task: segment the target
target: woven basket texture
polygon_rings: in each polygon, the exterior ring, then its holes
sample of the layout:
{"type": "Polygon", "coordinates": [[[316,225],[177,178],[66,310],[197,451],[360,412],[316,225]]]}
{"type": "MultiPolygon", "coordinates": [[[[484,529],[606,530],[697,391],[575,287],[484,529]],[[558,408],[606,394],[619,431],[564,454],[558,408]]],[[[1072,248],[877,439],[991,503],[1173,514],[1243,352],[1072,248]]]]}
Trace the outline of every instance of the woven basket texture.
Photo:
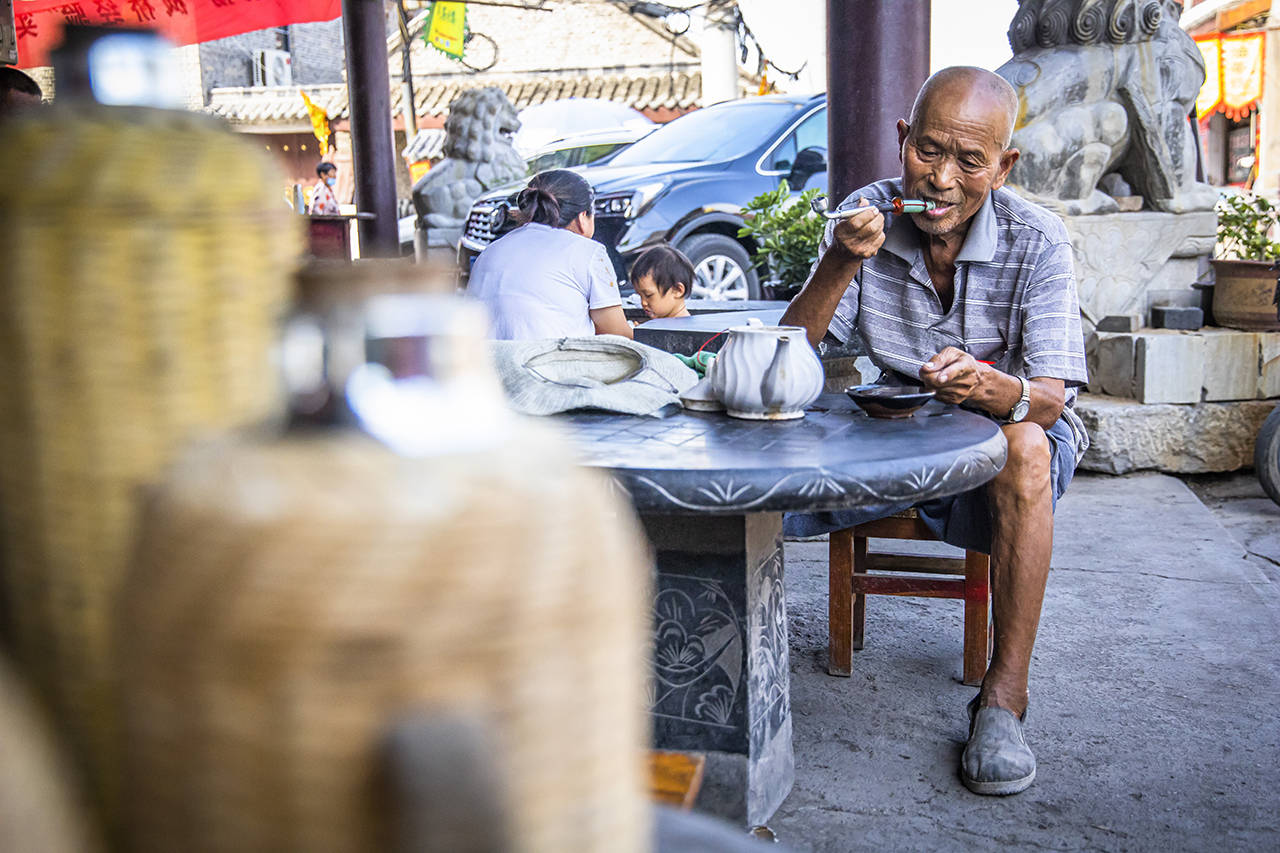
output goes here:
{"type": "Polygon", "coordinates": [[[85,810],[67,781],[71,776],[35,703],[31,700],[19,678],[6,661],[0,661],[0,851],[40,851],[44,853],[86,853],[99,849],[90,836],[85,810]]]}
{"type": "Polygon", "coordinates": [[[0,517],[6,591],[20,665],[48,696],[80,759],[90,766],[105,812],[113,812],[112,655],[109,635],[115,598],[135,531],[136,495],[192,435],[269,417],[280,403],[270,352],[301,241],[297,223],[274,193],[280,182],[264,152],[204,116],[156,110],[77,106],[74,111],[51,106],[0,131],[0,259],[0,517]]]}
{"type": "MultiPolygon", "coordinates": [[[[379,792],[379,746],[393,721],[415,711],[478,720],[489,730],[508,807],[491,818],[509,822],[512,850],[637,852],[648,848],[645,754],[648,736],[644,696],[649,554],[629,509],[598,474],[576,466],[569,448],[545,425],[518,421],[509,440],[482,454],[405,459],[360,435],[342,432],[279,440],[244,437],[192,448],[148,505],[135,571],[125,586],[122,642],[130,838],[137,851],[378,851],[391,849],[391,798],[379,792]]],[[[434,842],[422,849],[470,849],[434,842]]]]}

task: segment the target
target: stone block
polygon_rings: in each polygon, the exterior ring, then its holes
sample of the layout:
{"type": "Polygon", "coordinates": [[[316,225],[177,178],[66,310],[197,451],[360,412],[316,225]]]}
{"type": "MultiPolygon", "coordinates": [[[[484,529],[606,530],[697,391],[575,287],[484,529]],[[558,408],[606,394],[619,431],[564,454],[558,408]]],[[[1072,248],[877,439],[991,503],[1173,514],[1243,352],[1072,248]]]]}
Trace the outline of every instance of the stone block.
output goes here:
{"type": "Polygon", "coordinates": [[[1195,403],[1200,402],[1204,376],[1204,336],[1170,331],[1150,331],[1135,336],[1135,394],[1141,403],[1195,403]]]}
{"type": "Polygon", "coordinates": [[[1280,332],[1256,333],[1260,346],[1260,356],[1259,397],[1266,398],[1273,398],[1280,397],[1280,332]]]}
{"type": "Polygon", "coordinates": [[[1200,329],[1204,324],[1204,313],[1200,308],[1180,305],[1157,305],[1152,307],[1152,326],[1156,328],[1194,331],[1200,329]]]}
{"type": "Polygon", "coordinates": [[[1139,470],[1155,470],[1178,474],[1234,471],[1251,466],[1256,438],[1262,423],[1275,406],[1274,402],[1256,400],[1221,403],[1143,405],[1134,400],[1081,394],[1075,407],[1088,429],[1091,444],[1080,466],[1084,470],[1113,474],[1124,474],[1139,470]]]}
{"type": "Polygon", "coordinates": [[[1135,393],[1135,349],[1136,337],[1131,334],[1115,334],[1098,332],[1090,336],[1087,348],[1089,384],[1090,391],[1124,397],[1132,397],[1135,393]]]}
{"type": "Polygon", "coordinates": [[[1223,329],[1204,329],[1201,333],[1204,343],[1204,361],[1203,400],[1208,401],[1253,400],[1257,395],[1259,378],[1258,374],[1259,336],[1255,333],[1223,329]]]}
{"type": "Polygon", "coordinates": [[[1142,212],[1063,217],[1072,243],[1083,324],[1086,332],[1091,331],[1100,319],[1109,315],[1139,314],[1144,316],[1158,295],[1158,301],[1182,305],[1198,305],[1199,295],[1191,288],[1199,274],[1199,256],[1211,254],[1216,238],[1216,215],[1211,211],[1177,214],[1143,210],[1142,212]]]}
{"type": "Polygon", "coordinates": [[[1142,327],[1142,316],[1136,313],[1121,315],[1109,315],[1099,320],[1096,325],[1096,331],[1101,332],[1125,332],[1130,333],[1135,332],[1142,327]]]}

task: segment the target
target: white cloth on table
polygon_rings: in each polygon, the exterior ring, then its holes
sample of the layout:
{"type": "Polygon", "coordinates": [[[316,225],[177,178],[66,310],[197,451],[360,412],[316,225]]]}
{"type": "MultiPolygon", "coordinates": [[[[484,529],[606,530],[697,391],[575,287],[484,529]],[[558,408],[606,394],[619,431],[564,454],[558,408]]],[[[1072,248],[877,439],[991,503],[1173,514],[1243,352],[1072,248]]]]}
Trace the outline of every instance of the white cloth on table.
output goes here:
{"type": "Polygon", "coordinates": [[[698,374],[674,356],[661,350],[615,335],[593,335],[586,337],[517,342],[495,340],[491,345],[495,367],[512,407],[523,414],[546,415],[581,409],[591,409],[629,414],[661,416],[680,410],[680,396],[698,381],[698,374]]]}

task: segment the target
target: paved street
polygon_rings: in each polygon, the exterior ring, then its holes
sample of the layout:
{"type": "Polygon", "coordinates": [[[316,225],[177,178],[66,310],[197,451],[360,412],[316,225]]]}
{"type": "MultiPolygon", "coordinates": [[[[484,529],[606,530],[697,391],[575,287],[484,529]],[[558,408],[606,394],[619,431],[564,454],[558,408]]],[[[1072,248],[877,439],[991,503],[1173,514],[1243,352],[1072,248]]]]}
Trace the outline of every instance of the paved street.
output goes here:
{"type": "Polygon", "coordinates": [[[961,684],[961,603],[954,601],[876,597],[868,601],[867,648],[855,654],[851,680],[826,676],[826,541],[787,543],[797,783],[771,825],[796,850],[1255,850],[1280,848],[1280,713],[1280,641],[1280,513],[1249,475],[1203,478],[1188,485],[1173,477],[1144,473],[1121,478],[1079,475],[1059,507],[1057,541],[1033,675],[1028,738],[1039,759],[1038,782],[1023,795],[1006,799],[976,797],[964,790],[955,772],[967,725],[963,706],[974,691],[961,684]]]}

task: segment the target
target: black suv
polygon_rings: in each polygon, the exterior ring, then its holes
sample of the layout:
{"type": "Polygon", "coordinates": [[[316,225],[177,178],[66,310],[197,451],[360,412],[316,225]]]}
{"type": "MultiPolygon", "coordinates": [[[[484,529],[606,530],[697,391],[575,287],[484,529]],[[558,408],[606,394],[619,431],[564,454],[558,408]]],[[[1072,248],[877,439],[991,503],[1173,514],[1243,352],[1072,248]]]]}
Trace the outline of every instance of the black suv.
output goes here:
{"type": "MultiPolygon", "coordinates": [[[[751,260],[755,247],[749,239],[738,237],[743,204],[786,178],[794,190],[816,186],[826,191],[827,112],[825,95],[756,97],[727,102],[691,112],[661,127],[604,162],[575,169],[596,188],[596,239],[607,247],[622,284],[637,253],[664,240],[680,248],[694,264],[697,276],[691,297],[726,300],[762,298],[761,284],[751,260]]],[[[462,270],[469,271],[475,256],[496,237],[513,227],[509,209],[522,182],[483,194],[473,205],[458,250],[462,270]]]]}

